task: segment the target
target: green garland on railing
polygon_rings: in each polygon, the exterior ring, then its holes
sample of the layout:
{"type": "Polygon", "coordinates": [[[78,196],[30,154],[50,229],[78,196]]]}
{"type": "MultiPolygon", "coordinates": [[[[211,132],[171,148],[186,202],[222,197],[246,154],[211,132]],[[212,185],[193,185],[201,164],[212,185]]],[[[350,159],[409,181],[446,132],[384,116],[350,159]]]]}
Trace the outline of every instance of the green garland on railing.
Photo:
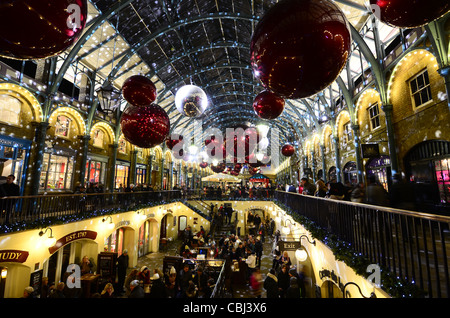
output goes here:
{"type": "Polygon", "coordinates": [[[134,205],[131,209],[125,208],[121,208],[101,209],[86,213],[71,214],[66,216],[51,217],[30,221],[22,221],[6,224],[0,226],[0,233],[10,233],[28,230],[45,228],[50,226],[59,225],[75,222],[77,222],[88,219],[101,216],[112,215],[125,212],[136,211],[157,206],[164,205],[176,202],[181,202],[195,212],[209,221],[211,218],[203,212],[190,204],[185,200],[177,199],[173,199],[168,201],[162,200],[144,204],[134,205]]]}
{"type": "Polygon", "coordinates": [[[77,222],[95,217],[104,216],[144,209],[176,202],[180,202],[180,199],[173,199],[168,201],[162,200],[144,204],[134,205],[131,209],[127,208],[120,208],[100,209],[89,212],[74,214],[64,215],[52,217],[48,217],[31,221],[20,221],[9,224],[4,224],[0,226],[0,233],[10,233],[28,230],[44,228],[46,227],[65,224],[73,222],[77,222]]]}
{"type": "MultiPolygon", "coordinates": [[[[372,262],[365,256],[360,253],[355,251],[350,244],[338,239],[336,235],[330,234],[314,222],[304,216],[300,215],[281,202],[274,198],[272,201],[287,213],[297,222],[301,224],[311,233],[312,237],[326,244],[332,251],[336,259],[343,262],[354,270],[359,275],[366,278],[371,274],[366,271],[368,267],[372,262]]],[[[381,268],[381,288],[394,298],[422,298],[426,296],[426,291],[420,288],[416,285],[399,277],[397,277],[387,269],[380,266],[381,268]]]]}

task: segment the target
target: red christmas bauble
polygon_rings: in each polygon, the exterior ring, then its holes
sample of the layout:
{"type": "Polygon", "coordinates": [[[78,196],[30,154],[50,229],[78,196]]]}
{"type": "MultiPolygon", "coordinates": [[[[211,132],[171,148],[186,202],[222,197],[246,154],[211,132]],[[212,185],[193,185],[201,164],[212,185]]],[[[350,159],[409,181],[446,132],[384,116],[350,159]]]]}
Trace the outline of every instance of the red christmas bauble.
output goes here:
{"type": "Polygon", "coordinates": [[[265,119],[274,119],[281,115],[284,109],[285,104],[285,100],[276,94],[272,92],[266,90],[258,94],[254,100],[253,107],[255,112],[260,118],[265,119]]]}
{"type": "Polygon", "coordinates": [[[283,146],[281,151],[284,156],[288,157],[292,156],[295,152],[295,148],[291,145],[289,144],[287,144],[283,146]]]}
{"type": "Polygon", "coordinates": [[[183,141],[183,136],[180,135],[178,139],[172,139],[171,136],[169,136],[167,137],[165,142],[167,147],[171,150],[172,150],[175,145],[183,141]]]}
{"type": "Polygon", "coordinates": [[[249,129],[244,129],[245,134],[238,134],[233,136],[233,144],[227,144],[228,140],[226,138],[224,142],[224,147],[229,159],[235,162],[244,163],[246,158],[256,150],[257,150],[258,144],[260,140],[260,135],[254,127],[249,129]]]}
{"type": "Polygon", "coordinates": [[[88,8],[87,0],[3,0],[0,3],[0,55],[5,57],[23,60],[36,59],[43,59],[60,54],[76,42],[86,25],[88,8]]]}
{"type": "Polygon", "coordinates": [[[310,96],[321,91],[332,83],[338,76],[345,65],[350,54],[351,44],[351,35],[348,22],[344,14],[337,5],[330,1],[316,0],[282,0],[271,7],[265,14],[256,27],[252,37],[250,47],[252,68],[255,77],[259,79],[264,87],[284,98],[298,99],[310,96]]]}
{"type": "Polygon", "coordinates": [[[210,167],[213,172],[218,173],[222,172],[224,171],[226,167],[225,163],[219,163],[216,165],[211,165],[210,167]]]}
{"type": "Polygon", "coordinates": [[[381,21],[393,27],[406,28],[415,28],[429,23],[446,14],[450,9],[450,2],[447,0],[370,0],[370,7],[375,16],[381,21]]]}
{"type": "Polygon", "coordinates": [[[122,87],[122,94],[126,101],[132,105],[137,106],[147,106],[151,104],[156,100],[157,94],[157,90],[155,85],[148,77],[141,75],[134,75],[125,80],[122,87]]]}
{"type": "Polygon", "coordinates": [[[141,148],[151,148],[165,141],[170,131],[170,122],[169,117],[163,108],[155,104],[152,104],[148,106],[137,106],[129,105],[123,113],[120,122],[122,131],[126,140],[132,144],[141,148]]]}
{"type": "Polygon", "coordinates": [[[206,162],[202,162],[198,165],[202,168],[206,168],[208,165],[208,163],[206,162]]]}

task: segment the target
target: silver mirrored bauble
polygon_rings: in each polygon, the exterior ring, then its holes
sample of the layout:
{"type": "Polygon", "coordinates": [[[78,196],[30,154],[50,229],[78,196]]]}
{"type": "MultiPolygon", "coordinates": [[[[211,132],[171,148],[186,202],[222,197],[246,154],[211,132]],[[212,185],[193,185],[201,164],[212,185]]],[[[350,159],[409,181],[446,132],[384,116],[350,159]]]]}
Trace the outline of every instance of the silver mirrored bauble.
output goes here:
{"type": "Polygon", "coordinates": [[[185,116],[192,117],[197,117],[201,115],[206,110],[208,103],[207,96],[205,92],[200,88],[194,85],[185,85],[178,90],[175,97],[175,104],[178,111],[185,116]]]}

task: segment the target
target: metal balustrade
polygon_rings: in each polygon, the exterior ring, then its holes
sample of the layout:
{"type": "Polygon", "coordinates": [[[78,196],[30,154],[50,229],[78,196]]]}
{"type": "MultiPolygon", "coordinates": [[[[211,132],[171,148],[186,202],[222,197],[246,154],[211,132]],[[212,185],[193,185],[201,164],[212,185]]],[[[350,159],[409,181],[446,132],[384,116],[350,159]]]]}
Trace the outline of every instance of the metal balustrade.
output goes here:
{"type": "Polygon", "coordinates": [[[143,205],[151,205],[160,202],[169,202],[175,199],[180,199],[183,195],[181,191],[176,190],[170,191],[130,192],[100,193],[72,194],[44,195],[11,197],[0,198],[0,226],[11,225],[20,222],[29,222],[44,221],[49,218],[78,217],[95,213],[99,215],[105,214],[109,211],[118,210],[128,211],[143,205]]]}
{"type": "Polygon", "coordinates": [[[276,191],[275,198],[293,211],[292,213],[305,217],[327,232],[334,235],[340,240],[349,244],[349,248],[366,257],[371,261],[388,270],[398,277],[415,284],[428,293],[426,297],[435,298],[450,298],[449,268],[450,238],[449,226],[450,217],[446,216],[402,210],[378,206],[309,196],[286,192],[276,191]]]}

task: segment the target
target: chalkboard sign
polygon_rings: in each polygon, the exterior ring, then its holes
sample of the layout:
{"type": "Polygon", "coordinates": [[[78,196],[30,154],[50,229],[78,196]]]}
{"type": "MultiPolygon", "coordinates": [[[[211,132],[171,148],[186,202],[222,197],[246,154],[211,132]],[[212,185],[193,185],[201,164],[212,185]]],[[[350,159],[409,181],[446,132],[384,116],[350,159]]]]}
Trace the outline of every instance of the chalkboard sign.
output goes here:
{"type": "Polygon", "coordinates": [[[39,297],[41,294],[41,290],[43,274],[43,270],[42,269],[31,273],[30,280],[30,286],[33,287],[34,291],[36,297],[39,297]]]}
{"type": "Polygon", "coordinates": [[[116,272],[117,253],[109,252],[103,252],[98,255],[98,261],[97,274],[100,274],[102,278],[109,279],[113,281],[115,280],[116,272]]]}

